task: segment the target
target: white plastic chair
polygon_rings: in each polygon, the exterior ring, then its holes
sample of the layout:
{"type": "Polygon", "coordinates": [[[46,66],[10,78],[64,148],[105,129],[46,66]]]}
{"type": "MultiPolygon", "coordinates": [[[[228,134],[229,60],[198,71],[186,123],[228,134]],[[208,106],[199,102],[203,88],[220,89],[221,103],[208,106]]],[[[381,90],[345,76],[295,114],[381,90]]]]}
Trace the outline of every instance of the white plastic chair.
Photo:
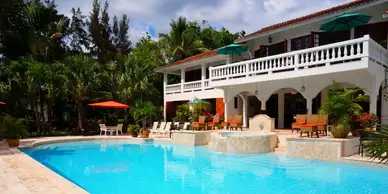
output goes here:
{"type": "Polygon", "coordinates": [[[103,131],[105,136],[106,134],[107,136],[107,132],[110,132],[105,125],[106,124],[99,124],[100,130],[100,135],[101,137],[103,131]]]}
{"type": "Polygon", "coordinates": [[[161,131],[164,130],[165,126],[166,126],[166,122],[161,122],[160,126],[158,126],[160,127],[150,132],[153,134],[153,133],[157,134],[161,131]]]}
{"type": "Polygon", "coordinates": [[[121,132],[121,135],[123,135],[122,128],[123,128],[123,124],[118,124],[116,129],[116,133],[121,132]]]}
{"type": "Polygon", "coordinates": [[[190,122],[185,122],[183,126],[182,130],[188,130],[189,125],[190,127],[190,122]]]}
{"type": "Polygon", "coordinates": [[[149,131],[152,133],[157,130],[157,128],[159,124],[159,122],[154,122],[151,130],[149,131]]]}
{"type": "Polygon", "coordinates": [[[175,130],[176,128],[178,131],[180,123],[178,122],[173,122],[173,125],[175,126],[175,130]]]}
{"type": "Polygon", "coordinates": [[[166,134],[170,132],[172,122],[167,122],[165,127],[163,131],[163,129],[158,132],[161,134],[166,134]]]}

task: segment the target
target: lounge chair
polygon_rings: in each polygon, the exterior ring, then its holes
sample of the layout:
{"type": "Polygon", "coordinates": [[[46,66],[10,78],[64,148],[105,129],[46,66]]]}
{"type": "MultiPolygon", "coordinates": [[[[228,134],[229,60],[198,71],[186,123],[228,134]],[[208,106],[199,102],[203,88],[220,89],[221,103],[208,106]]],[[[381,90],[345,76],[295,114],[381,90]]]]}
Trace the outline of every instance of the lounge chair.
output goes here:
{"type": "Polygon", "coordinates": [[[328,115],[319,115],[318,124],[318,132],[322,132],[324,134],[322,135],[327,135],[328,115]]]}
{"type": "Polygon", "coordinates": [[[296,121],[292,123],[292,134],[295,129],[298,132],[300,130],[300,126],[306,124],[306,116],[308,115],[304,115],[298,114],[296,116],[296,121]]]}
{"type": "Polygon", "coordinates": [[[106,134],[107,136],[107,132],[109,132],[109,131],[105,125],[106,124],[99,124],[100,130],[100,135],[101,137],[103,131],[105,136],[106,134]]]}
{"type": "Polygon", "coordinates": [[[185,122],[183,126],[182,130],[188,130],[189,126],[190,126],[190,122],[185,122]]]}
{"type": "Polygon", "coordinates": [[[166,126],[166,122],[161,122],[160,126],[158,126],[160,127],[152,131],[151,129],[151,132],[153,134],[159,134],[160,131],[164,130],[164,129],[166,126]]]}
{"type": "Polygon", "coordinates": [[[179,130],[180,122],[174,122],[171,124],[175,127],[172,127],[177,130],[179,130]]]}
{"type": "Polygon", "coordinates": [[[230,124],[233,120],[233,116],[228,116],[226,121],[222,122],[221,125],[221,129],[225,129],[223,128],[229,129],[229,126],[230,124]]]}
{"type": "Polygon", "coordinates": [[[167,122],[165,128],[159,131],[159,134],[166,134],[170,133],[170,129],[171,129],[172,122],[167,122]]]}
{"type": "Polygon", "coordinates": [[[198,129],[198,130],[206,128],[205,127],[205,121],[206,117],[204,116],[199,116],[198,122],[193,122],[192,124],[192,128],[194,129],[198,129]]]}
{"type": "Polygon", "coordinates": [[[229,126],[232,130],[233,129],[239,130],[237,129],[240,128],[242,132],[242,115],[236,115],[233,119],[232,123],[231,121],[229,126]]]}
{"type": "Polygon", "coordinates": [[[213,119],[210,123],[209,121],[207,127],[211,129],[211,130],[215,129],[216,126],[219,130],[220,126],[219,128],[219,115],[215,115],[214,117],[213,115],[213,119]]]}
{"type": "Polygon", "coordinates": [[[157,128],[159,124],[159,122],[154,122],[151,130],[150,131],[151,133],[156,132],[157,128]]]}
{"type": "Polygon", "coordinates": [[[319,115],[307,115],[306,120],[306,124],[300,126],[300,135],[302,138],[302,133],[305,132],[310,136],[310,133],[312,138],[314,131],[316,134],[317,138],[319,137],[318,132],[318,127],[319,115]]]}

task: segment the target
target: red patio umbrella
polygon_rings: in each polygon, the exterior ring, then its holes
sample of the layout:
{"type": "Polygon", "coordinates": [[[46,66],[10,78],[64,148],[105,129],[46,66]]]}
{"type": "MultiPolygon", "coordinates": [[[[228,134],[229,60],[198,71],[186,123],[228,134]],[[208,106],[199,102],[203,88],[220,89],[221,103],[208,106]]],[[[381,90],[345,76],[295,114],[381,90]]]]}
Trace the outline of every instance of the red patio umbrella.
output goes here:
{"type": "Polygon", "coordinates": [[[0,105],[2,105],[7,104],[5,102],[1,102],[0,100],[0,105]]]}
{"type": "Polygon", "coordinates": [[[130,108],[130,106],[123,104],[113,101],[104,101],[106,102],[101,102],[89,104],[89,106],[95,107],[110,108],[130,108]]]}

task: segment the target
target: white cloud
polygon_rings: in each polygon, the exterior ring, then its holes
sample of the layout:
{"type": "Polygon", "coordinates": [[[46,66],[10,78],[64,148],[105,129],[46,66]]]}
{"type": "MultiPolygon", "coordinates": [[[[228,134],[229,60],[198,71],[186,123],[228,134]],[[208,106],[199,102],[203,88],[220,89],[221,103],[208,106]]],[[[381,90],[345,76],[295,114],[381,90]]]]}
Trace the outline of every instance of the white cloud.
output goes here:
{"type": "MultiPolygon", "coordinates": [[[[269,25],[298,17],[349,1],[350,0],[309,0],[307,4],[305,0],[109,0],[110,6],[109,12],[111,16],[116,15],[127,14],[130,19],[130,33],[131,39],[134,43],[146,32],[151,28],[156,30],[156,36],[153,38],[157,38],[157,33],[169,31],[169,22],[181,15],[193,20],[207,20],[212,25],[219,27],[223,26],[234,32],[244,30],[248,33],[253,32],[269,25]]],[[[71,7],[80,7],[85,15],[88,15],[92,6],[92,0],[57,0],[59,12],[69,16],[71,7]]]]}

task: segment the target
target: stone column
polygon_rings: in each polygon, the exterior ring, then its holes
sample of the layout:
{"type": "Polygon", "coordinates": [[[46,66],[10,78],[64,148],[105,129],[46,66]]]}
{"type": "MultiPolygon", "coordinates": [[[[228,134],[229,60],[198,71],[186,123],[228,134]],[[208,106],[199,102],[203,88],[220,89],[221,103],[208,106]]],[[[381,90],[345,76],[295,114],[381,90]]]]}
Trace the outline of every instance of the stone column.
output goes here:
{"type": "Polygon", "coordinates": [[[201,82],[202,80],[201,85],[202,90],[205,90],[205,86],[206,74],[206,69],[205,64],[202,64],[201,67],[201,82]]]}
{"type": "Polygon", "coordinates": [[[312,99],[314,98],[309,98],[311,97],[307,98],[306,99],[307,103],[306,104],[307,114],[312,114],[312,99]]]}
{"type": "Polygon", "coordinates": [[[224,120],[226,121],[228,117],[228,99],[227,95],[224,95],[224,120]]]}
{"type": "Polygon", "coordinates": [[[284,128],[284,90],[282,89],[281,88],[278,92],[278,121],[277,119],[278,123],[278,128],[284,128]]]}
{"type": "Polygon", "coordinates": [[[249,120],[248,115],[248,96],[246,95],[241,94],[239,95],[242,99],[243,104],[242,102],[243,107],[242,105],[243,119],[243,127],[246,127],[244,128],[248,127],[248,118],[249,120]]]}
{"type": "Polygon", "coordinates": [[[185,76],[185,69],[181,69],[181,92],[182,94],[184,90],[185,76]]]}
{"type": "Polygon", "coordinates": [[[388,124],[388,100],[384,97],[384,93],[386,92],[384,88],[383,89],[381,96],[381,124],[388,124]]]}
{"type": "Polygon", "coordinates": [[[164,72],[163,77],[164,93],[164,101],[163,114],[163,118],[165,122],[166,120],[166,110],[167,112],[166,107],[167,109],[166,104],[167,104],[166,101],[166,91],[167,81],[168,75],[169,74],[165,73],[164,72]]]}
{"type": "Polygon", "coordinates": [[[369,113],[373,113],[376,114],[377,112],[377,98],[378,94],[376,92],[372,92],[369,96],[370,102],[370,108],[369,113]]]}

